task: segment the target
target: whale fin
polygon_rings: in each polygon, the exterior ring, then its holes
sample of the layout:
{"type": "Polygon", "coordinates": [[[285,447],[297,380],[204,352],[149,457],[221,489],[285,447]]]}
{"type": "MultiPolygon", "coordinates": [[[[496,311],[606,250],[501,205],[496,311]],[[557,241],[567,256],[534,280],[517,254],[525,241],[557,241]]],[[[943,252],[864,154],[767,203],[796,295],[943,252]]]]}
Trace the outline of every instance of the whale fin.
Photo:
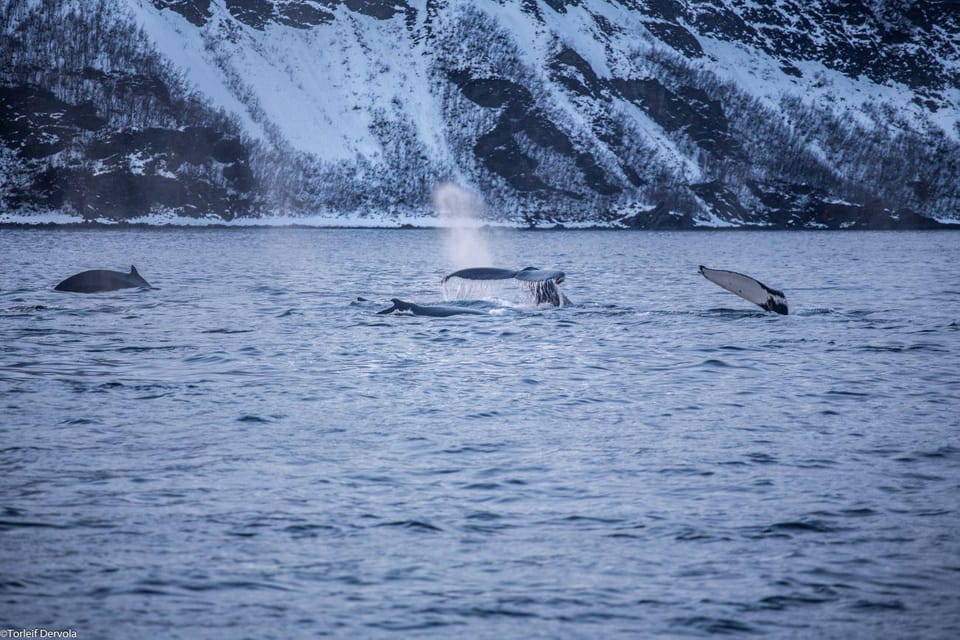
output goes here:
{"type": "Polygon", "coordinates": [[[713,269],[700,265],[698,270],[704,277],[721,287],[755,304],[768,311],[772,311],[784,315],[788,315],[788,306],[785,294],[781,291],[770,288],[752,277],[733,271],[713,269]]]}
{"type": "Polygon", "coordinates": [[[408,309],[409,305],[401,300],[396,298],[391,299],[391,301],[394,304],[390,307],[377,312],[377,314],[387,314],[392,313],[396,311],[404,311],[408,309]]]}
{"type": "Polygon", "coordinates": [[[129,274],[128,274],[130,278],[134,280],[136,284],[130,286],[138,286],[142,288],[153,288],[139,273],[134,265],[131,265],[131,269],[129,274]]]}

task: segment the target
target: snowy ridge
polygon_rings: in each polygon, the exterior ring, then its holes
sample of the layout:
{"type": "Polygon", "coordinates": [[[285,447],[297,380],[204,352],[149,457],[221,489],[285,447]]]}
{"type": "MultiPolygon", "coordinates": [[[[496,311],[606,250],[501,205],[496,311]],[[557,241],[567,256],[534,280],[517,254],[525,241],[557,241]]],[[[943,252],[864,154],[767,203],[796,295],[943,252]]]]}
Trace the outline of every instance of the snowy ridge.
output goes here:
{"type": "Polygon", "coordinates": [[[231,222],[292,220],[318,226],[435,226],[429,195],[434,185],[451,180],[479,194],[488,202],[487,223],[518,226],[897,228],[960,222],[960,67],[959,18],[937,3],[921,1],[899,9],[884,3],[774,0],[697,2],[427,0],[369,3],[356,0],[63,0],[1,0],[4,32],[28,37],[3,44],[12,64],[4,73],[3,105],[12,115],[2,133],[3,223],[61,209],[87,220],[231,222]],[[57,29],[91,33],[97,57],[86,56],[81,44],[49,42],[57,29]],[[55,124],[86,104],[98,121],[73,116],[69,132],[55,124]],[[18,122],[47,122],[43,140],[18,122]],[[139,28],[146,40],[132,48],[123,39],[139,28]],[[66,49],[49,61],[46,50],[66,49]]]}
{"type": "Polygon", "coordinates": [[[236,96],[228,85],[226,76],[213,61],[208,60],[209,55],[206,50],[204,34],[185,21],[181,15],[168,11],[160,11],[152,4],[144,0],[136,0],[127,4],[133,20],[149,37],[158,52],[171,61],[185,76],[188,83],[199,90],[215,105],[224,109],[240,118],[246,134],[264,140],[266,135],[263,129],[251,115],[241,100],[236,96]]]}

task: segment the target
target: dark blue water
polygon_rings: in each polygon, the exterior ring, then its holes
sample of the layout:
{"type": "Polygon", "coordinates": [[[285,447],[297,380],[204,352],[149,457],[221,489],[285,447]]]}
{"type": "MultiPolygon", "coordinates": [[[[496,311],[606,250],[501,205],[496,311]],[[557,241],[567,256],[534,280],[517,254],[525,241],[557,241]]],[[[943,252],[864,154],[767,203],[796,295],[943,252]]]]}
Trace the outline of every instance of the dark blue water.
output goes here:
{"type": "Polygon", "coordinates": [[[216,230],[5,231],[0,241],[0,628],[74,628],[84,638],[336,638],[595,638],[737,634],[782,637],[958,637],[960,624],[960,235],[953,233],[506,233],[486,238],[501,266],[563,268],[573,306],[441,319],[375,315],[394,296],[427,304],[441,301],[439,279],[446,271],[442,233],[430,231],[216,230]],[[791,316],[770,315],[709,283],[695,271],[699,264],[748,272],[788,295],[791,316]],[[52,292],[58,280],[86,268],[127,269],[132,262],[157,289],[88,295],[52,292]]]}

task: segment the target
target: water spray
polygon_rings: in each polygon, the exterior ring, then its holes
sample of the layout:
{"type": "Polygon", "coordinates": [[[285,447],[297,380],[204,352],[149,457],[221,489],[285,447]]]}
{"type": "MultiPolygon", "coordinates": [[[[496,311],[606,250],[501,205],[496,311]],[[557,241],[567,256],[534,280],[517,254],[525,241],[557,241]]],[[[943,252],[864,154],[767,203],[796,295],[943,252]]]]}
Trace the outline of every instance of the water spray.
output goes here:
{"type": "Polygon", "coordinates": [[[444,234],[444,249],[447,262],[455,269],[478,266],[486,266],[492,264],[491,256],[481,229],[486,208],[482,200],[479,196],[452,183],[440,183],[433,190],[433,204],[442,225],[446,230],[444,234]]]}

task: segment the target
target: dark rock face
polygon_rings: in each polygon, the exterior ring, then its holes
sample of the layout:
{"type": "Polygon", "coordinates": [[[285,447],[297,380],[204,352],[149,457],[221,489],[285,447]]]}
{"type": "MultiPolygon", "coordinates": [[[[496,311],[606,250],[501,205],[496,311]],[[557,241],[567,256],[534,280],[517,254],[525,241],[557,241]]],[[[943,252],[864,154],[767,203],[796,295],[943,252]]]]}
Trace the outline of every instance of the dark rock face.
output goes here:
{"type": "MultiPolygon", "coordinates": [[[[580,176],[593,194],[606,197],[618,194],[630,185],[636,186],[644,183],[635,170],[624,162],[619,168],[627,183],[600,165],[589,149],[581,148],[537,106],[535,98],[525,87],[504,78],[471,78],[467,72],[456,72],[449,77],[468,99],[484,108],[500,110],[499,120],[494,128],[481,136],[474,148],[475,155],[486,168],[503,178],[517,191],[550,191],[572,194],[565,186],[550,184],[549,180],[537,174],[538,158],[523,151],[518,141],[519,136],[570,159],[580,172],[580,176]]],[[[728,131],[728,121],[720,101],[712,99],[701,89],[682,85],[677,92],[671,91],[654,78],[640,79],[600,78],[585,59],[570,47],[562,47],[550,62],[551,77],[570,93],[604,103],[620,98],[634,102],[666,130],[688,137],[693,143],[714,154],[742,158],[745,153],[728,131]]],[[[599,121],[595,132],[612,148],[620,147],[623,142],[623,130],[616,121],[599,121]]]]}
{"type": "MultiPolygon", "coordinates": [[[[533,105],[531,96],[525,88],[505,79],[491,78],[472,79],[464,76],[450,78],[458,85],[465,96],[480,106],[492,109],[502,109],[500,117],[495,127],[477,139],[474,149],[475,155],[488,170],[502,177],[517,191],[532,191],[546,189],[547,185],[534,173],[539,162],[522,151],[514,136],[520,133],[532,132],[533,136],[543,138],[541,131],[530,117],[538,115],[531,112],[533,105]]],[[[562,133],[550,142],[562,145],[569,142],[562,133]]],[[[551,124],[541,122],[545,127],[551,124]]]]}
{"type": "Polygon", "coordinates": [[[302,29],[307,29],[322,24],[332,22],[335,17],[333,13],[310,3],[292,1],[278,6],[275,20],[281,25],[302,29]]]}
{"type": "Polygon", "coordinates": [[[682,131],[705,150],[720,154],[740,154],[738,144],[728,135],[728,121],[720,101],[711,99],[704,91],[694,87],[681,86],[678,92],[671,91],[654,78],[641,79],[613,79],[611,85],[621,96],[643,108],[651,118],[669,132],[682,131]]]}
{"type": "Polygon", "coordinates": [[[187,216],[216,215],[227,220],[235,216],[236,207],[224,190],[213,187],[204,181],[152,175],[139,175],[122,170],[96,175],[81,169],[51,168],[39,176],[34,188],[46,194],[43,204],[51,208],[69,206],[87,218],[103,218],[119,220],[145,215],[159,207],[187,216]]]}
{"type": "Polygon", "coordinates": [[[182,15],[193,25],[199,27],[203,26],[209,20],[212,15],[210,8],[210,0],[152,0],[153,4],[159,9],[170,9],[182,15]]]}
{"type": "Polygon", "coordinates": [[[716,180],[709,182],[691,185],[691,190],[706,203],[721,217],[728,220],[738,220],[749,224],[762,223],[763,218],[743,205],[737,196],[728,189],[721,181],[716,180]]]}
{"type": "Polygon", "coordinates": [[[573,93],[598,99],[604,98],[607,94],[608,87],[606,82],[600,79],[587,61],[574,50],[568,47],[564,47],[551,61],[550,68],[553,77],[561,84],[573,93]]]}
{"type": "Polygon", "coordinates": [[[33,160],[44,158],[64,150],[82,132],[96,131],[105,125],[105,121],[98,117],[93,104],[71,105],[59,100],[50,92],[38,87],[28,85],[0,87],[0,136],[7,147],[14,150],[24,159],[33,160]]]}
{"type": "Polygon", "coordinates": [[[894,212],[884,207],[882,201],[871,199],[863,203],[839,202],[831,199],[824,190],[808,185],[750,182],[750,190],[762,204],[764,221],[776,228],[865,229],[930,229],[943,228],[948,226],[908,210],[894,212]]]}
{"type": "Polygon", "coordinates": [[[909,86],[942,89],[952,81],[949,72],[940,71],[935,59],[951,55],[947,43],[931,49],[927,36],[935,25],[946,33],[960,33],[960,15],[954,3],[923,0],[907,3],[854,1],[808,3],[791,0],[778,2],[738,3],[690,3],[672,19],[681,18],[705,35],[742,42],[757,47],[791,67],[791,60],[817,60],[832,68],[854,77],[862,73],[880,84],[889,81],[901,82],[909,86]]]}
{"type": "Polygon", "coordinates": [[[670,22],[651,20],[644,23],[648,30],[660,40],[680,52],[691,58],[698,58],[705,55],[700,43],[693,34],[681,25],[670,22]]]}
{"type": "Polygon", "coordinates": [[[581,4],[579,0],[544,0],[545,4],[558,13],[566,13],[566,8],[569,6],[574,7],[581,4]]]}
{"type": "Polygon", "coordinates": [[[585,181],[593,191],[607,196],[619,192],[619,188],[609,183],[605,174],[589,151],[578,149],[571,140],[536,104],[530,92],[522,86],[502,78],[471,78],[465,73],[451,75],[451,80],[459,86],[464,96],[482,107],[501,110],[495,127],[478,138],[474,150],[475,156],[489,171],[504,178],[514,189],[521,192],[542,191],[566,192],[562,186],[550,184],[535,173],[540,161],[522,149],[519,140],[521,136],[533,144],[573,160],[585,181]]]}
{"type": "MultiPolygon", "coordinates": [[[[402,0],[225,0],[227,9],[234,18],[243,24],[262,31],[268,24],[274,23],[300,29],[307,29],[335,20],[335,9],[342,4],[355,13],[381,20],[389,19],[398,14],[416,11],[402,0]]],[[[154,5],[161,9],[170,9],[179,13],[196,26],[203,26],[212,15],[209,9],[210,0],[153,0],[154,5]]]]}
{"type": "Polygon", "coordinates": [[[142,216],[160,208],[188,216],[212,213],[228,219],[247,212],[256,183],[249,165],[249,152],[239,139],[212,127],[191,127],[175,129],[112,130],[91,104],[72,105],[55,97],[51,92],[29,85],[0,87],[0,143],[20,157],[27,188],[11,190],[5,204],[11,206],[69,207],[87,217],[123,219],[142,216]],[[65,166],[55,159],[62,152],[72,159],[65,166]]]}
{"type": "Polygon", "coordinates": [[[673,212],[665,203],[660,203],[653,208],[627,217],[621,221],[624,226],[631,229],[652,230],[687,230],[695,228],[695,222],[692,217],[686,214],[673,212]]]}
{"type": "Polygon", "coordinates": [[[226,0],[226,6],[232,16],[242,23],[255,29],[262,29],[275,18],[274,3],[269,0],[226,0]]]}
{"type": "Polygon", "coordinates": [[[402,0],[343,0],[343,2],[351,11],[378,19],[383,20],[389,19],[397,14],[415,10],[402,0]]]}

